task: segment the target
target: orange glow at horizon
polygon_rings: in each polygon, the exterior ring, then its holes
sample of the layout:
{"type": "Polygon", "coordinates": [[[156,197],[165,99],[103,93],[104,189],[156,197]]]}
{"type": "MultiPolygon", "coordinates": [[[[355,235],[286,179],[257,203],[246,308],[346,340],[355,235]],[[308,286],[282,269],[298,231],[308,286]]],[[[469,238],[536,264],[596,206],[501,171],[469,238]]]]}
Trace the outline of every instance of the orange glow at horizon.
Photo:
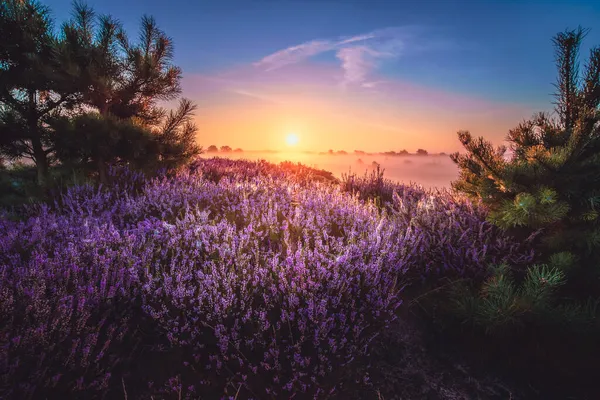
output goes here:
{"type": "Polygon", "coordinates": [[[488,116],[437,115],[444,118],[432,118],[428,110],[398,110],[395,115],[383,115],[379,112],[367,109],[351,110],[341,113],[329,112],[319,107],[297,109],[293,112],[278,106],[244,106],[235,104],[230,106],[210,107],[196,117],[198,128],[198,142],[206,147],[210,145],[240,147],[245,150],[271,150],[284,151],[294,149],[300,151],[328,151],[328,149],[349,151],[360,150],[369,152],[406,150],[413,153],[420,147],[430,152],[450,152],[463,150],[457,139],[456,132],[462,129],[469,129],[475,136],[484,135],[492,139],[501,137],[518,122],[530,114],[526,111],[519,115],[504,113],[488,116]],[[297,132],[302,131],[302,138],[291,136],[292,132],[297,132]]]}
{"type": "Polygon", "coordinates": [[[201,99],[196,118],[199,144],[204,146],[215,145],[257,151],[261,150],[326,152],[330,149],[336,151],[343,150],[351,153],[355,150],[370,152],[407,150],[412,153],[421,148],[431,153],[464,151],[457,138],[457,131],[467,129],[475,136],[484,136],[495,144],[501,144],[507,132],[537,110],[520,104],[495,103],[420,87],[406,83],[391,83],[380,92],[370,92],[342,89],[334,85],[317,84],[309,85],[310,79],[318,74],[309,72],[294,79],[308,82],[303,89],[288,81],[254,82],[252,74],[246,77],[240,71],[238,80],[246,83],[213,82],[210,78],[190,78],[186,97],[201,99]]]}

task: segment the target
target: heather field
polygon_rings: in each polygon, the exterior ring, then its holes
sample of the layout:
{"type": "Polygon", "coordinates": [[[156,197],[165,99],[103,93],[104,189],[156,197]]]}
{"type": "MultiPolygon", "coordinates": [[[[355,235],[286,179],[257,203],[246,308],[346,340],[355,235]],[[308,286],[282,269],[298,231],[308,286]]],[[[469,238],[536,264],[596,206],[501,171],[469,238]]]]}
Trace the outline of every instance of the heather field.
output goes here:
{"type": "Polygon", "coordinates": [[[124,170],[112,170],[115,186],[82,185],[71,187],[50,203],[31,205],[17,214],[6,210],[0,222],[0,398],[60,398],[66,394],[80,398],[224,398],[251,399],[349,397],[342,395],[350,383],[377,398],[378,389],[369,380],[367,360],[377,339],[394,328],[416,289],[433,287],[448,279],[483,280],[489,275],[488,264],[527,265],[534,257],[527,243],[504,237],[499,230],[486,222],[483,208],[445,192],[430,192],[415,186],[400,186],[377,175],[345,177],[342,183],[325,172],[290,163],[276,165],[265,162],[238,161],[203,158],[179,173],[150,179],[124,170]]]}

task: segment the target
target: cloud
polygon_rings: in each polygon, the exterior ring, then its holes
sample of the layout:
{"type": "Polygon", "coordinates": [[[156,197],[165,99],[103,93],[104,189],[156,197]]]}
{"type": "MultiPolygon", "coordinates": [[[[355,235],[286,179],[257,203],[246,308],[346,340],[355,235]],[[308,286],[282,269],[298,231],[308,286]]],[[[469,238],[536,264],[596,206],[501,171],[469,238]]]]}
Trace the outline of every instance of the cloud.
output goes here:
{"type": "Polygon", "coordinates": [[[291,64],[297,63],[316,55],[326,52],[338,49],[344,46],[376,38],[375,32],[343,38],[339,38],[335,40],[315,40],[289,47],[271,54],[252,64],[256,67],[264,67],[267,72],[291,64]]]}
{"type": "Polygon", "coordinates": [[[361,87],[369,88],[373,88],[380,85],[388,83],[388,81],[386,80],[379,80],[375,81],[364,82],[361,87]]]}
{"type": "Polygon", "coordinates": [[[271,96],[262,94],[262,93],[250,91],[242,89],[230,89],[229,91],[236,94],[249,97],[263,101],[268,103],[279,104],[283,104],[285,103],[278,99],[271,96]]]}
{"type": "MultiPolygon", "coordinates": [[[[409,40],[417,31],[413,27],[395,27],[376,30],[368,33],[352,36],[340,37],[335,39],[315,40],[287,48],[276,52],[265,57],[252,65],[262,68],[266,71],[271,71],[292,64],[301,62],[319,54],[333,51],[341,62],[341,66],[344,77],[342,83],[345,86],[349,84],[356,84],[366,87],[372,87],[366,80],[371,73],[380,65],[383,60],[398,57],[406,47],[409,40]]],[[[424,47],[416,47],[418,43],[413,40],[415,49],[424,47]]]]}
{"type": "Polygon", "coordinates": [[[368,47],[362,46],[358,46],[354,47],[343,48],[337,51],[337,56],[342,62],[342,67],[344,70],[344,83],[358,83],[363,82],[369,73],[375,66],[374,58],[376,58],[379,54],[368,47]]]}
{"type": "Polygon", "coordinates": [[[366,88],[373,88],[383,81],[376,81],[368,82],[367,79],[372,71],[378,66],[380,59],[395,57],[399,53],[375,50],[371,47],[365,46],[355,46],[353,47],[346,47],[337,51],[336,55],[342,62],[342,67],[344,71],[344,80],[341,82],[343,86],[354,83],[366,88]]]}
{"type": "Polygon", "coordinates": [[[360,41],[371,39],[376,37],[375,33],[370,33],[368,34],[355,36],[347,39],[340,40],[337,44],[339,45],[343,45],[360,41]]]}
{"type": "Polygon", "coordinates": [[[310,57],[321,53],[333,49],[335,45],[329,41],[316,40],[284,49],[265,57],[253,65],[257,67],[265,67],[267,71],[268,71],[282,67],[286,65],[296,63],[310,57]]]}

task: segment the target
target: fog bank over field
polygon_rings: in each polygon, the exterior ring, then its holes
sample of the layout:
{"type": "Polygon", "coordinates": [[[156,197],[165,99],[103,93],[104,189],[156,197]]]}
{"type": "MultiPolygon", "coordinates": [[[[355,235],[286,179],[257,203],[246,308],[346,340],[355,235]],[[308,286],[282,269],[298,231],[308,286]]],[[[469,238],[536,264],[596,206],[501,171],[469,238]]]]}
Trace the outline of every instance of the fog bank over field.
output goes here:
{"type": "Polygon", "coordinates": [[[374,169],[374,162],[380,164],[381,168],[385,169],[384,176],[389,179],[404,183],[414,182],[428,188],[450,188],[450,182],[458,178],[458,170],[456,166],[447,155],[437,155],[419,156],[415,155],[397,156],[375,155],[357,155],[353,154],[341,155],[318,154],[283,152],[257,152],[247,151],[242,153],[206,153],[201,156],[208,158],[213,156],[226,157],[232,159],[243,159],[256,160],[263,159],[270,162],[277,163],[287,160],[294,162],[299,162],[312,167],[330,171],[338,177],[351,171],[361,175],[374,169]]]}

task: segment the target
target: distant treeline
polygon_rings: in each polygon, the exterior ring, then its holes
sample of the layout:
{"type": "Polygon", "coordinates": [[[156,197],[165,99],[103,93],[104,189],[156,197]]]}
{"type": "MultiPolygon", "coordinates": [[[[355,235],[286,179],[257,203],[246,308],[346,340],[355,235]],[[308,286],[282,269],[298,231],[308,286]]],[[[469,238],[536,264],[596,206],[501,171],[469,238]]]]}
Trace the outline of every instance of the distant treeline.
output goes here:
{"type": "Polygon", "coordinates": [[[211,145],[207,147],[206,152],[211,153],[215,153],[217,152],[228,153],[234,152],[239,153],[244,151],[240,148],[237,148],[234,150],[229,146],[226,145],[219,148],[215,145],[211,145]]]}
{"type": "MultiPolygon", "coordinates": [[[[302,151],[302,153],[324,155],[346,155],[351,154],[358,156],[370,156],[374,155],[395,156],[407,156],[411,155],[424,156],[430,155],[435,156],[446,156],[447,154],[443,152],[437,153],[430,153],[423,149],[418,149],[415,153],[411,153],[406,150],[402,150],[397,152],[393,151],[381,152],[367,152],[360,150],[355,150],[351,153],[343,150],[335,151],[331,149],[326,152],[320,152],[302,151]]],[[[211,145],[206,148],[206,153],[232,153],[230,152],[239,153],[244,152],[244,150],[240,148],[233,149],[227,145],[219,147],[215,145],[211,145]]],[[[264,150],[262,151],[250,151],[253,152],[261,152],[276,153],[279,151],[269,150],[264,150]]]]}
{"type": "MultiPolygon", "coordinates": [[[[353,154],[359,156],[379,155],[390,156],[401,156],[416,155],[420,156],[435,155],[439,155],[444,156],[447,154],[443,152],[429,154],[427,150],[421,149],[417,149],[416,153],[411,153],[404,149],[397,152],[393,151],[379,152],[367,152],[360,150],[354,150],[353,154]]],[[[318,154],[325,155],[346,155],[351,154],[343,150],[335,151],[330,149],[328,152],[321,152],[318,154]]]]}

